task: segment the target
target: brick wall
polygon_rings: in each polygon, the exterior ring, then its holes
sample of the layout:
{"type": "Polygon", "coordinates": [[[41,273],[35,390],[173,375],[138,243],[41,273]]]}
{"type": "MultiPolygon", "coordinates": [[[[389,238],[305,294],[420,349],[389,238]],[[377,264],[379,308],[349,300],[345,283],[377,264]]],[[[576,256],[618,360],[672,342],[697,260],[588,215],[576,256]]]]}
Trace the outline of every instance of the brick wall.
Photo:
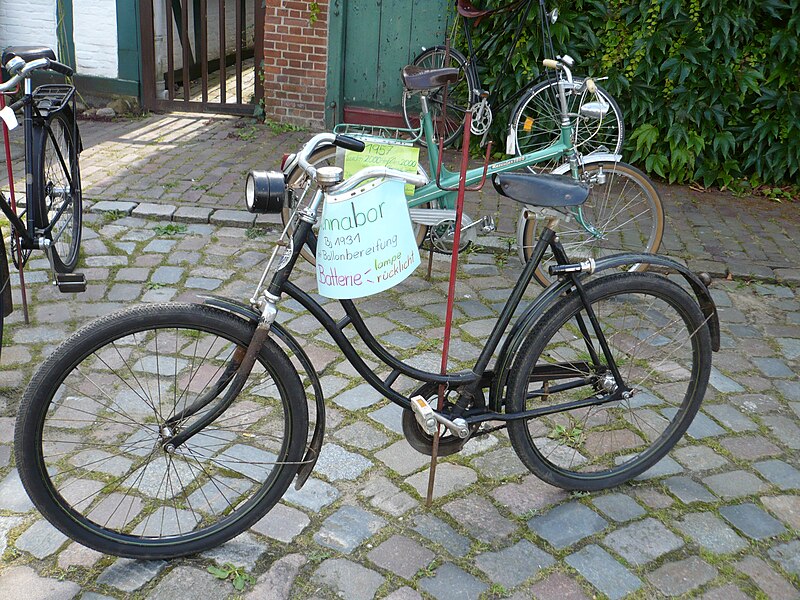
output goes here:
{"type": "Polygon", "coordinates": [[[266,0],[264,49],[265,59],[264,70],[265,110],[267,118],[280,122],[315,127],[324,127],[325,94],[326,88],[328,0],[318,0],[319,11],[315,22],[311,24],[311,2],[307,0],[266,0]]]}

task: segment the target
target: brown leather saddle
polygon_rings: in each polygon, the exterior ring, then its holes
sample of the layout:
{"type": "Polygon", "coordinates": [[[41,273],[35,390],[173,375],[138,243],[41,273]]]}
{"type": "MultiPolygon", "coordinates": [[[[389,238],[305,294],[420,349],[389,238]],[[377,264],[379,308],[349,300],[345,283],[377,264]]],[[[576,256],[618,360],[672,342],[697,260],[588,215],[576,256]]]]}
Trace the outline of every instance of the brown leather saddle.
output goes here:
{"type": "Polygon", "coordinates": [[[468,0],[457,0],[457,12],[463,17],[476,20],[472,25],[476,27],[482,18],[498,13],[507,12],[515,9],[526,0],[515,0],[504,6],[493,9],[478,9],[468,0]]]}

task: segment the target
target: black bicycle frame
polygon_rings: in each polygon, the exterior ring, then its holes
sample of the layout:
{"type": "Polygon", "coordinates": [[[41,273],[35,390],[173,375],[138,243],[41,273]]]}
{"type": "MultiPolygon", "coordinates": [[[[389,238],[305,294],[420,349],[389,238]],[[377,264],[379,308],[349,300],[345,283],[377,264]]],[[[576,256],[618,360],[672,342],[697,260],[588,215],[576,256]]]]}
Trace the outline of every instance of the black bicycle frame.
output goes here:
{"type": "MultiPolygon", "coordinates": [[[[68,166],[51,129],[47,125],[44,117],[35,105],[30,78],[24,80],[24,95],[16,104],[21,104],[23,111],[23,134],[25,146],[25,168],[26,172],[25,183],[27,208],[26,209],[26,223],[14,212],[3,194],[0,194],[0,208],[20,238],[21,247],[26,250],[39,249],[38,240],[49,233],[68,207],[68,203],[63,203],[46,228],[42,216],[39,212],[37,203],[44,193],[40,186],[42,182],[30,177],[34,163],[34,127],[44,127],[61,164],[63,173],[68,177],[67,182],[71,189],[75,174],[71,167],[72,163],[68,166]]],[[[78,154],[80,143],[73,107],[72,120],[73,125],[72,138],[72,151],[78,154]]],[[[63,110],[70,99],[74,103],[74,90],[58,110],[63,110]]]]}
{"type": "MultiPolygon", "coordinates": [[[[475,82],[480,86],[480,78],[478,72],[478,63],[487,56],[492,46],[499,42],[499,38],[495,36],[486,37],[475,49],[470,31],[470,24],[467,17],[460,15],[462,26],[467,43],[468,53],[465,69],[470,72],[475,82]]],[[[512,43],[505,57],[500,74],[505,74],[533,4],[535,0],[527,0],[515,31],[512,43]]],[[[552,44],[549,40],[549,29],[544,0],[539,0],[540,16],[542,23],[542,41],[548,40],[550,52],[552,55],[552,44]]],[[[495,105],[495,113],[510,105],[530,87],[530,83],[514,93],[501,103],[495,105]]],[[[498,91],[503,78],[498,77],[487,95],[488,104],[493,105],[497,98],[498,91]]],[[[477,102],[480,98],[470,98],[471,103],[477,102]]],[[[538,79],[549,77],[546,75],[538,79]]]]}
{"type": "MultiPolygon", "coordinates": [[[[320,323],[356,370],[371,386],[391,401],[406,409],[410,409],[410,399],[390,387],[400,375],[405,375],[417,381],[445,385],[448,390],[458,390],[459,401],[454,408],[453,416],[463,416],[468,424],[491,420],[509,421],[529,418],[563,410],[564,405],[511,414],[504,414],[487,410],[481,406],[470,412],[471,401],[478,395],[480,389],[489,385],[493,377],[488,365],[508,326],[547,249],[550,248],[559,264],[568,264],[565,252],[553,229],[545,226],[530,258],[518,279],[471,371],[448,374],[438,374],[417,369],[396,358],[372,335],[352,300],[340,300],[346,316],[337,321],[310,295],[288,280],[294,265],[304,245],[308,244],[313,250],[316,242],[308,222],[302,221],[293,234],[292,255],[286,266],[275,273],[269,286],[269,293],[279,297],[283,292],[298,302],[320,323]],[[359,355],[343,330],[351,323],[358,335],[372,353],[393,371],[382,381],[359,355]]],[[[622,380],[597,319],[585,295],[578,274],[570,273],[571,283],[581,296],[589,321],[618,384],[618,390],[604,398],[599,398],[595,395],[576,402],[576,406],[588,406],[618,400],[627,388],[622,380]]],[[[553,371],[553,365],[535,372],[533,378],[557,378],[560,374],[553,371]]],[[[589,332],[584,322],[580,326],[588,346],[589,332]]],[[[588,364],[585,368],[588,378],[590,374],[588,364]]],[[[575,366],[571,364],[570,368],[573,375],[575,366]]]]}

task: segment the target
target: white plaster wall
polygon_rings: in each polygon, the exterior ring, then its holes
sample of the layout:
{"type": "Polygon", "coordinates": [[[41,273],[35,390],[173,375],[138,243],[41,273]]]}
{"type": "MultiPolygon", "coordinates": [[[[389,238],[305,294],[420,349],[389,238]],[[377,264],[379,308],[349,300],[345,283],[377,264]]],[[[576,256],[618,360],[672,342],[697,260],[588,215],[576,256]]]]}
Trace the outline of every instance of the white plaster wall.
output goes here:
{"type": "Polygon", "coordinates": [[[73,0],[73,38],[75,46],[77,69],[80,74],[112,78],[118,78],[118,57],[116,0],[73,0]]]}
{"type": "Polygon", "coordinates": [[[56,23],[57,17],[56,0],[0,0],[0,49],[10,45],[25,45],[48,46],[57,52],[58,47],[56,35],[57,28],[56,23]]]}

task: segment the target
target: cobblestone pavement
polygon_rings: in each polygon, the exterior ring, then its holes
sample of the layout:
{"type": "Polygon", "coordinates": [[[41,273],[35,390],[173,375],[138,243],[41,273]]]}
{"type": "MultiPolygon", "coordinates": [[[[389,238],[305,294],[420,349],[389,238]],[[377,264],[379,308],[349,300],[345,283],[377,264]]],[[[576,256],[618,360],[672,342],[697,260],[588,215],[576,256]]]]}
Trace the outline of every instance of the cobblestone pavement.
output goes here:
{"type": "MultiPolygon", "coordinates": [[[[267,517],[232,542],[198,556],[172,561],[135,561],[102,555],[71,542],[47,524],[31,506],[16,475],[11,447],[18,399],[33,370],[61,339],[88,320],[132,303],[189,299],[206,292],[247,299],[261,271],[257,266],[273,233],[258,237],[252,216],[238,212],[244,172],[253,167],[275,168],[282,149],[295,147],[309,132],[273,134],[226,117],[167,115],[132,121],[84,124],[83,184],[88,200],[132,203],[97,205],[86,215],[82,267],[90,284],[84,295],[62,296],[48,284],[45,260],[34,256],[27,271],[32,323],[24,326],[15,287],[16,310],[6,327],[0,380],[0,598],[382,598],[653,598],[685,595],[708,598],[800,598],[800,383],[800,295],[797,291],[798,220],[795,207],[671,187],[661,187],[670,221],[666,250],[720,276],[713,285],[724,334],[706,400],[688,434],[666,458],[638,480],[601,493],[570,494],[545,484],[523,469],[503,432],[479,438],[439,464],[434,507],[423,506],[428,459],[412,450],[399,431],[399,411],[364,384],[296,303],[283,301],[279,320],[300,338],[321,373],[329,408],[326,446],[311,479],[301,492],[289,492],[267,517]],[[228,562],[246,569],[256,581],[242,593],[207,572],[207,567],[228,562]],[[183,222],[175,228],[162,227],[169,217],[183,222]]],[[[436,260],[432,285],[419,270],[402,288],[359,302],[374,332],[402,356],[434,371],[438,366],[447,262],[436,260]]],[[[475,356],[518,272],[516,257],[473,252],[465,257],[459,278],[453,353],[458,368],[475,356]]],[[[498,201],[487,193],[470,198],[475,207],[498,201]]],[[[307,265],[296,281],[311,286],[307,265]]],[[[258,223],[274,231],[274,217],[258,223]]]]}

